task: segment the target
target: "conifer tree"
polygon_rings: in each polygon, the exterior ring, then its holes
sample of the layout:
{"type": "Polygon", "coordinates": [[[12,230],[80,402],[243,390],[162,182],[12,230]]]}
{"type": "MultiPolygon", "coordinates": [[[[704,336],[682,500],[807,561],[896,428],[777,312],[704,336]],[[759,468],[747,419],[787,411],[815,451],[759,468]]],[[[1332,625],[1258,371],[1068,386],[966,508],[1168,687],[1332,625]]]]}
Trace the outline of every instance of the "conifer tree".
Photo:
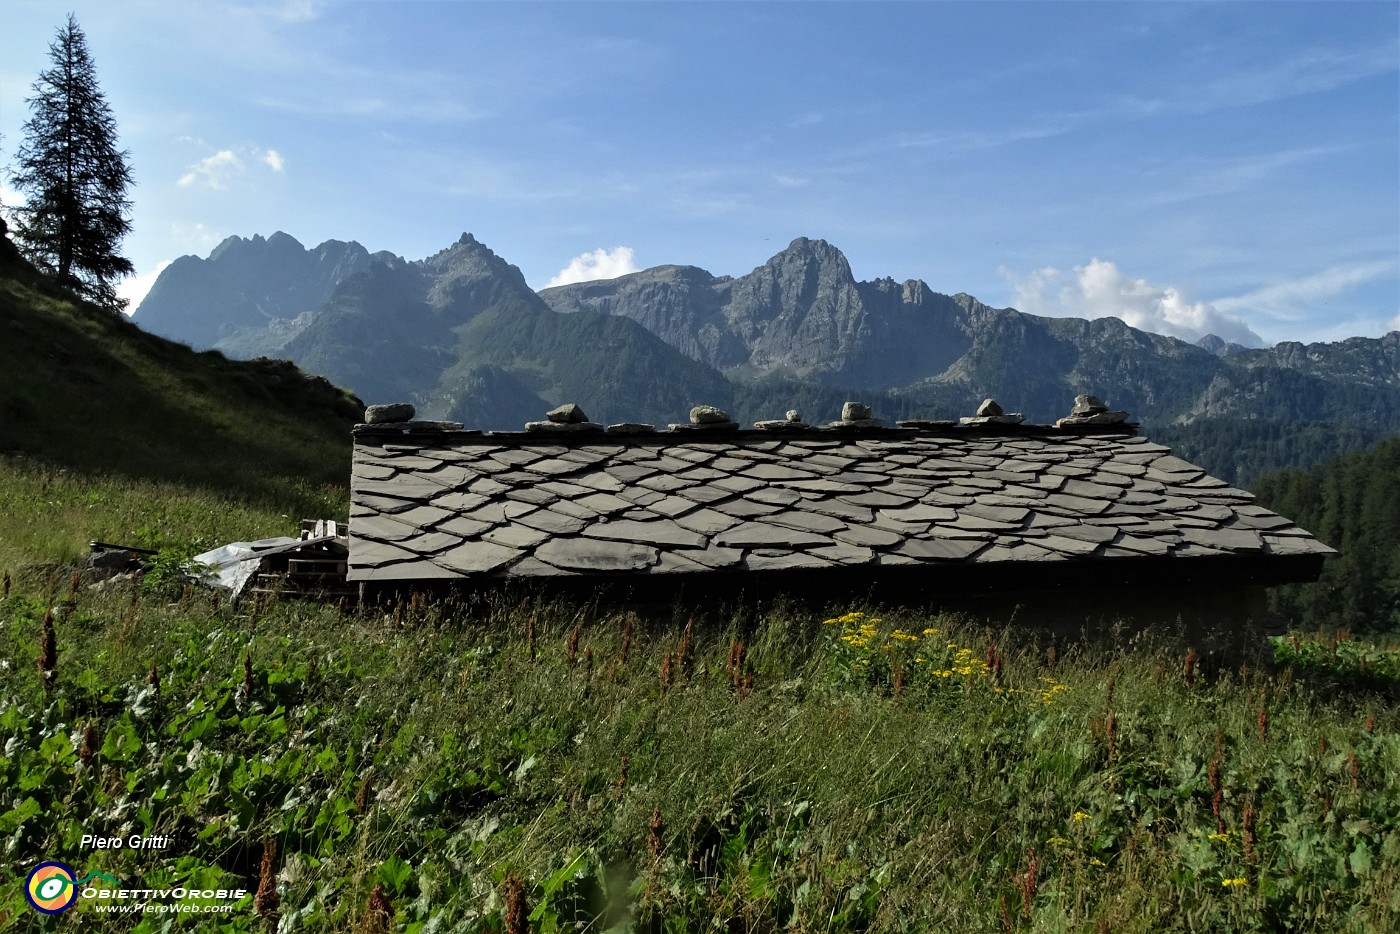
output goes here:
{"type": "Polygon", "coordinates": [[[127,190],[133,183],[127,152],[118,150],[116,122],[100,89],[85,38],[71,13],[50,47],[51,67],[41,73],[33,86],[34,96],[28,99],[31,115],[23,127],[24,141],[17,150],[12,185],[26,196],[26,203],[16,211],[15,239],[29,260],[55,276],[59,283],[105,306],[119,310],[127,303],[116,295],[114,281],[135,271],[132,263],[118,253],[120,242],[131,227],[127,190]]]}

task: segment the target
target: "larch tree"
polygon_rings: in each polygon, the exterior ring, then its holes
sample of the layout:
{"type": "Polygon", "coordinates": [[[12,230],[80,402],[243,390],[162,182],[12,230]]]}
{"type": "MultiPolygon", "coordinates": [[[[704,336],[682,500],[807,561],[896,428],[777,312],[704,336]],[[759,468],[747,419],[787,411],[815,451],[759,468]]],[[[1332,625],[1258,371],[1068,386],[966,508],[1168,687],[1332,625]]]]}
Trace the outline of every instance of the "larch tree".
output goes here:
{"type": "Polygon", "coordinates": [[[23,126],[24,140],[15,153],[16,165],[11,182],[27,199],[16,211],[15,240],[26,256],[64,285],[106,307],[120,311],[127,303],[116,294],[115,281],[134,272],[133,264],[119,253],[120,242],[131,229],[127,192],[133,183],[127,152],[118,149],[116,121],[99,86],[85,38],[72,14],[49,47],[52,66],[41,73],[32,88],[35,95],[27,100],[31,115],[23,126]]]}

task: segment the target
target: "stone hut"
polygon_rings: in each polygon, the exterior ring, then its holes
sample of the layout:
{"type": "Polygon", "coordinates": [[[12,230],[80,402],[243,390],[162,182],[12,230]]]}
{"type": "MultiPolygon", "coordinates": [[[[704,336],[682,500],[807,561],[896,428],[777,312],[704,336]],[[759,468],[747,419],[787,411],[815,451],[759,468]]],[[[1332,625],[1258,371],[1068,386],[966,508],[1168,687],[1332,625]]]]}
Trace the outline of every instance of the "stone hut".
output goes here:
{"type": "Polygon", "coordinates": [[[693,604],[783,593],[819,599],[914,603],[991,615],[1012,612],[1069,627],[1183,622],[1194,629],[1237,628],[1263,616],[1266,585],[1315,580],[1330,549],[1288,520],[1138,434],[1136,426],[1092,396],[1079,396],[1070,415],[1053,425],[1029,425],[991,400],[959,422],[905,421],[886,428],[865,405],[848,403],[839,422],[810,426],[796,413],[743,430],[718,408],[697,406],[688,423],[667,426],[594,424],[575,406],[562,406],[520,432],[482,433],[451,422],[414,421],[411,406],[371,407],[366,424],[355,428],[348,579],[367,590],[445,585],[475,589],[519,582],[561,593],[593,596],[601,587],[626,600],[687,600],[693,604]]]}

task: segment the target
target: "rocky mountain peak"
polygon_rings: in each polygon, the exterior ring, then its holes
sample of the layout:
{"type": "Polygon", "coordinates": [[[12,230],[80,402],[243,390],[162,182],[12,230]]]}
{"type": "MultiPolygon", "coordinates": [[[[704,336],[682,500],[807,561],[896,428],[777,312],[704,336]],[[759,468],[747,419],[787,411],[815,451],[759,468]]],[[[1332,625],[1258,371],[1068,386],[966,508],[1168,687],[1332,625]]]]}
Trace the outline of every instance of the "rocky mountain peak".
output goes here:
{"type": "Polygon", "coordinates": [[[472,293],[469,302],[482,307],[491,301],[487,294],[497,294],[503,285],[534,301],[534,293],[529,288],[520,270],[499,256],[469,233],[464,233],[453,245],[422,261],[423,268],[433,276],[435,281],[428,297],[430,304],[441,307],[453,301],[466,298],[462,290],[472,293]]]}
{"type": "Polygon", "coordinates": [[[220,243],[205,260],[192,256],[181,257],[164,270],[134,313],[134,321],[145,330],[201,348],[216,347],[250,355],[265,349],[260,343],[249,344],[245,333],[275,324],[278,332],[268,340],[283,340],[284,323],[322,306],[338,283],[369,265],[369,253],[356,242],[327,241],[310,252],[292,235],[279,230],[267,238],[257,234],[248,239],[232,235],[220,243]]]}
{"type": "Polygon", "coordinates": [[[854,281],[848,262],[841,250],[824,240],[799,237],[791,242],[787,248],[770,258],[764,267],[777,268],[799,266],[813,266],[837,277],[854,281]]]}
{"type": "Polygon", "coordinates": [[[250,261],[261,261],[267,258],[294,258],[306,253],[305,247],[294,237],[282,231],[277,231],[266,239],[257,233],[250,238],[243,238],[235,235],[225,238],[210,254],[208,258],[209,262],[250,261]]]}
{"type": "Polygon", "coordinates": [[[243,252],[245,247],[258,245],[264,242],[260,235],[255,235],[250,240],[234,235],[230,235],[218,244],[209,254],[208,261],[212,262],[227,258],[238,253],[243,252]]]}
{"type": "Polygon", "coordinates": [[[302,252],[305,248],[296,238],[280,230],[273,233],[266,241],[268,247],[280,250],[293,250],[297,252],[302,252]]]}
{"type": "Polygon", "coordinates": [[[919,305],[925,303],[933,293],[927,284],[921,280],[910,279],[905,281],[902,285],[902,302],[907,305],[919,305]]]}
{"type": "Polygon", "coordinates": [[[1231,357],[1245,352],[1250,349],[1236,342],[1228,342],[1214,334],[1208,334],[1194,342],[1197,346],[1216,356],[1223,357],[1231,357]]]}

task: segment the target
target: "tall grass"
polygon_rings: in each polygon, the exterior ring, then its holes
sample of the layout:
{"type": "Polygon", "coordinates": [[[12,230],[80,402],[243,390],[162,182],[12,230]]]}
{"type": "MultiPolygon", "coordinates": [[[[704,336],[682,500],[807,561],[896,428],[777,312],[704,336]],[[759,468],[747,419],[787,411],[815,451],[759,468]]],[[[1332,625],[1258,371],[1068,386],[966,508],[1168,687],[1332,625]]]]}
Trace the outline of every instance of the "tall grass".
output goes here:
{"type": "Polygon", "coordinates": [[[97,475],[50,466],[24,458],[0,457],[0,566],[18,573],[29,565],[73,564],[93,540],[153,549],[176,547],[210,548],[231,541],[295,534],[301,518],[345,518],[349,495],[345,487],[290,479],[268,478],[281,492],[275,497],[120,475],[97,475]]]}
{"type": "MultiPolygon", "coordinates": [[[[502,931],[528,913],[532,930],[959,931],[1050,930],[1392,930],[1400,920],[1400,713],[1388,695],[1256,670],[1188,674],[1172,647],[1070,648],[1052,661],[1022,635],[904,611],[841,607],[826,615],[783,604],[754,615],[711,608],[691,627],[688,608],[646,619],[515,597],[432,604],[417,598],[365,613],[293,602],[236,608],[145,594],[40,598],[15,591],[0,606],[0,879],[19,879],[44,857],[146,883],[194,878],[249,891],[239,910],[205,929],[256,930],[273,924],[253,909],[267,840],[275,844],[277,912],[288,930],[502,931]],[[179,843],[164,854],[77,849],[80,833],[172,832],[179,843]],[[58,676],[45,687],[36,665],[42,618],[57,602],[58,676]]],[[[15,882],[5,884],[0,910],[37,928],[15,882]]],[[[123,928],[81,906],[67,916],[96,931],[123,928]]]]}

